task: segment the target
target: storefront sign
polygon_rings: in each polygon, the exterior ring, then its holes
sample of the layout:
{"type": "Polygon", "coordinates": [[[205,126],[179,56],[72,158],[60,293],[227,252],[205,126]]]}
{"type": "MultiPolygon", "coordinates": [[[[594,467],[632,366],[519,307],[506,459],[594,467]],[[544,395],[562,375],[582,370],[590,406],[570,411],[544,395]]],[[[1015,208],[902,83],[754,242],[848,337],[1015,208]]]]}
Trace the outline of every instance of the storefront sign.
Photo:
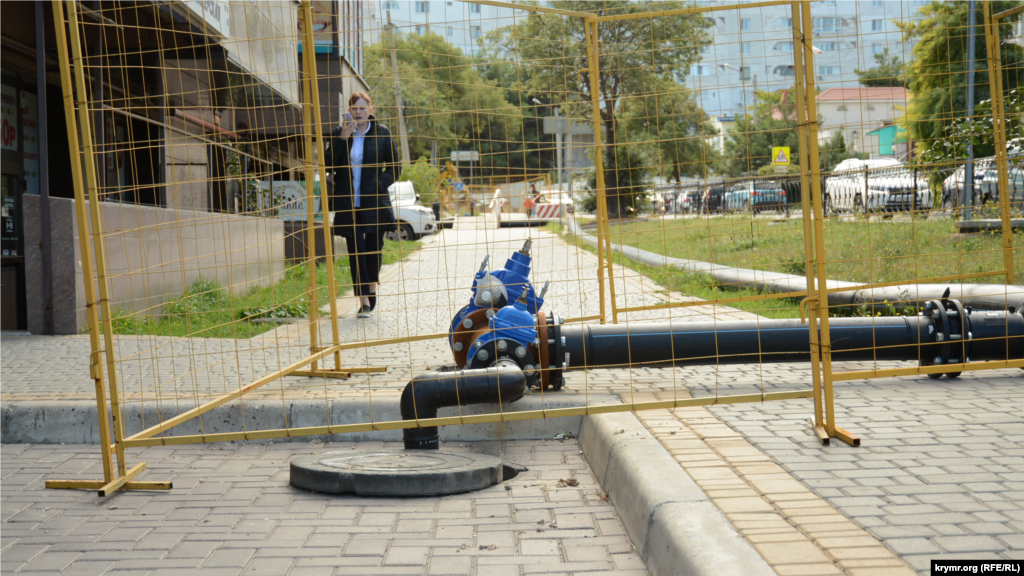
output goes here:
{"type": "Polygon", "coordinates": [[[11,86],[2,85],[2,107],[2,126],[0,136],[0,148],[7,150],[18,151],[17,134],[17,90],[11,86]]]}
{"type": "MultiPolygon", "coordinates": [[[[315,52],[320,53],[333,53],[337,29],[336,24],[337,18],[335,12],[338,3],[333,1],[313,0],[311,4],[313,15],[313,29],[315,52]]],[[[301,36],[303,30],[303,23],[300,19],[298,28],[301,36]]],[[[302,51],[302,42],[300,41],[298,50],[302,51]]]]}
{"type": "Polygon", "coordinates": [[[23,177],[25,184],[25,193],[36,195],[40,194],[39,132],[38,127],[38,96],[21,90],[23,159],[23,177]]]}
{"type": "Polygon", "coordinates": [[[184,3],[187,9],[195,16],[201,19],[205,27],[205,32],[221,36],[229,36],[230,32],[230,6],[228,3],[215,0],[189,0],[184,3]]]}

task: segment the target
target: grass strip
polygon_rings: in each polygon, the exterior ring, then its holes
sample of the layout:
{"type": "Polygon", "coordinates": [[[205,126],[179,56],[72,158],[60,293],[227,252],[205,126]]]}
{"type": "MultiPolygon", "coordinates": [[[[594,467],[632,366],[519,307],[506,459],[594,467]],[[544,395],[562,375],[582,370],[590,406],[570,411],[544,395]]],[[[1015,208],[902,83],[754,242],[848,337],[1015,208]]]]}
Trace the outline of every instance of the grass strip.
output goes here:
{"type": "MultiPolygon", "coordinates": [[[[270,286],[254,285],[244,292],[235,293],[214,279],[201,277],[192,282],[180,296],[165,303],[162,315],[150,316],[118,308],[112,312],[113,333],[124,335],[153,335],[183,337],[248,339],[279,327],[276,319],[308,317],[309,271],[307,261],[292,261],[287,263],[281,280],[270,286]]],[[[401,243],[385,240],[383,251],[383,265],[392,264],[404,259],[423,245],[419,242],[409,241],[401,243]]],[[[338,298],[351,291],[352,277],[347,254],[335,258],[334,270],[338,298]]],[[[328,301],[328,280],[327,267],[322,264],[317,267],[317,301],[322,305],[328,301]]]]}

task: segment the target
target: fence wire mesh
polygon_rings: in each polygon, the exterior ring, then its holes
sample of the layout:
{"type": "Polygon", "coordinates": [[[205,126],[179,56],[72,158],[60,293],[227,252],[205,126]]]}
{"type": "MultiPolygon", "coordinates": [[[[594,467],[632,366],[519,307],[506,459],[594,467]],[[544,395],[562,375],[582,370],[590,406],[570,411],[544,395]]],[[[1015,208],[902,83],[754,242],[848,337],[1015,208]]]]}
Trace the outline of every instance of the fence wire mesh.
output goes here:
{"type": "MultiPolygon", "coordinates": [[[[66,3],[65,89],[84,170],[75,197],[91,206],[79,214],[79,230],[91,229],[97,287],[80,315],[93,333],[94,376],[107,378],[118,446],[278,437],[411,426],[372,402],[396,397],[416,374],[473,366],[483,323],[511,339],[517,326],[498,325],[474,288],[485,255],[493,272],[529,239],[531,267],[504,290],[510,306],[528,280],[524,301],[536,307],[542,284],[551,281],[543,310],[587,325],[622,326],[624,352],[541,363],[543,341],[523,342],[534,372],[566,374],[565,390],[540,386],[541,400],[516,418],[597,412],[612,395],[624,395],[616,409],[655,407],[693,397],[711,401],[811,395],[805,382],[814,381],[816,422],[834,428],[830,383],[846,377],[928,372],[929,364],[966,364],[966,348],[923,361],[924,341],[896,342],[884,335],[900,316],[917,316],[938,285],[1001,312],[1024,301],[1022,252],[1011,226],[1022,210],[1020,67],[1022,38],[1014,15],[992,19],[1016,2],[979,3],[971,26],[967,4],[906,1],[715,3],[560,2],[549,6],[430,2],[252,2],[66,3]],[[765,322],[787,319],[800,345],[781,351],[765,322]],[[704,326],[711,344],[672,344],[678,325],[704,326]],[[671,327],[668,346],[630,337],[654,325],[671,327]],[[795,380],[765,368],[770,362],[810,362],[795,380]],[[860,347],[841,346],[843,321],[858,318],[860,347]],[[313,402],[320,418],[292,417],[298,402],[313,402]],[[336,410],[340,400],[367,401],[365,414],[336,410]],[[755,334],[752,344],[730,340],[739,321],[755,334]],[[675,363],[679,367],[652,375],[649,369],[675,363]]],[[[987,357],[1003,368],[1020,365],[1010,321],[1004,321],[1004,352],[987,357]]],[[[462,401],[442,425],[469,422],[462,401]]],[[[500,406],[477,423],[513,418],[500,406]]]]}

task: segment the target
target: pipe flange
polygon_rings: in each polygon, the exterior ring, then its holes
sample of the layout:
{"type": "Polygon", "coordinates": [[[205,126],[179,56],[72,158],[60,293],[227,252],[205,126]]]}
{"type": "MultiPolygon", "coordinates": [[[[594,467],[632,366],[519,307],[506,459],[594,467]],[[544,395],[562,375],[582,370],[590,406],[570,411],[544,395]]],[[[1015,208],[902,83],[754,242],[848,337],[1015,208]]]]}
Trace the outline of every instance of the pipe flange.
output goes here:
{"type": "Polygon", "coordinates": [[[465,317],[459,324],[452,337],[453,356],[457,366],[465,368],[470,357],[475,350],[471,349],[473,342],[483,334],[490,330],[488,323],[487,313],[489,310],[493,314],[494,309],[488,308],[483,308],[474,311],[465,317]],[[461,350],[455,351],[455,344],[461,344],[461,350]],[[472,321],[470,327],[465,327],[466,320],[472,321]]]}
{"type": "Polygon", "coordinates": [[[541,386],[544,391],[550,387],[550,370],[548,336],[548,328],[546,314],[542,311],[538,311],[537,315],[538,343],[538,352],[540,371],[541,386]]]}

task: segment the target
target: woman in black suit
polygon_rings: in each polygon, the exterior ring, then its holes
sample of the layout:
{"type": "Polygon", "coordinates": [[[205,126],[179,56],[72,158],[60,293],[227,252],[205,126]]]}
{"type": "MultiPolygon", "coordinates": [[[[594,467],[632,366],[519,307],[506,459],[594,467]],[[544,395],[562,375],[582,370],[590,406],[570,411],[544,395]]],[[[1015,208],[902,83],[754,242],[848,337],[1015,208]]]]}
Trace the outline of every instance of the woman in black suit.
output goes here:
{"type": "Polygon", "coordinates": [[[376,295],[381,265],[384,233],[398,229],[388,189],[397,179],[399,167],[396,160],[397,155],[389,129],[378,123],[372,114],[372,99],[364,92],[355,92],[349,98],[349,119],[333,132],[326,155],[328,161],[326,167],[332,178],[328,189],[330,209],[334,214],[333,233],[345,238],[350,261],[355,294],[362,299],[358,317],[367,318],[376,305],[376,295]]]}

